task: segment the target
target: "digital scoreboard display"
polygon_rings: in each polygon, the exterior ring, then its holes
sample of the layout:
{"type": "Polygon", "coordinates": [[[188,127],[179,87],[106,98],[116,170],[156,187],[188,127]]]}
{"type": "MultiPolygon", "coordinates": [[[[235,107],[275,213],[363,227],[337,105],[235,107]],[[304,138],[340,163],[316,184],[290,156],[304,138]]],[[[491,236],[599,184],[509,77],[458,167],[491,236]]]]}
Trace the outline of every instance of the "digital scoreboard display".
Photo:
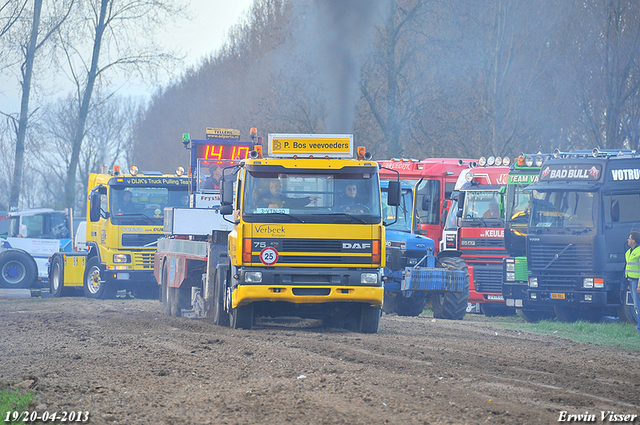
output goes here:
{"type": "Polygon", "coordinates": [[[222,143],[205,143],[196,145],[196,159],[215,160],[234,160],[245,159],[249,157],[249,153],[251,150],[251,146],[249,143],[233,142],[226,142],[222,143]]]}

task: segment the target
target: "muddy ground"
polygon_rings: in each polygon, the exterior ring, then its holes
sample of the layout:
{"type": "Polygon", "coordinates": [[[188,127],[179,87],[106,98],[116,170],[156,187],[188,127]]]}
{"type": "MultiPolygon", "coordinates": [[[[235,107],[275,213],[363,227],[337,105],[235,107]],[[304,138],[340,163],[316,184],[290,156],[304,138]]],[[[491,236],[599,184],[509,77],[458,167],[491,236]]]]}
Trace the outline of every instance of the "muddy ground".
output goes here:
{"type": "Polygon", "coordinates": [[[96,301],[83,298],[49,299],[0,299],[0,385],[31,389],[38,396],[33,408],[40,412],[89,411],[91,424],[238,424],[269,423],[315,424],[556,424],[562,414],[596,414],[594,423],[609,423],[602,420],[600,411],[640,415],[640,353],[573,342],[565,339],[502,329],[485,322],[435,320],[429,317],[409,318],[383,315],[379,334],[359,334],[337,329],[324,329],[314,321],[284,320],[261,321],[250,331],[221,328],[205,319],[164,317],[159,301],[126,299],[96,301]]]}

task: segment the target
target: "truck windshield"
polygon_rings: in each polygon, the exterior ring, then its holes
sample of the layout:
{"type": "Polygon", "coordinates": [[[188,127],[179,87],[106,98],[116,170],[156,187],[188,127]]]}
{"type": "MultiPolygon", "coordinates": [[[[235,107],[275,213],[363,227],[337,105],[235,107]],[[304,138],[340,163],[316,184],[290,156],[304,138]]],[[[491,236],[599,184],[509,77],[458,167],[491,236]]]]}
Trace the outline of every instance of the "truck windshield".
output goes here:
{"type": "MultiPolygon", "coordinates": [[[[397,220],[394,224],[387,226],[387,230],[393,230],[410,233],[411,231],[411,226],[413,203],[413,197],[412,190],[408,189],[403,189],[400,204],[397,209],[398,213],[397,220]]],[[[394,207],[387,206],[388,192],[385,187],[382,192],[383,217],[385,222],[389,223],[394,221],[396,218],[396,208],[394,207]]]]}
{"type": "Polygon", "coordinates": [[[70,230],[69,221],[66,214],[61,212],[46,212],[44,213],[25,215],[16,215],[11,217],[10,230],[8,236],[43,239],[65,239],[70,238],[70,230]]]}
{"type": "Polygon", "coordinates": [[[505,207],[505,217],[508,223],[511,224],[524,225],[525,227],[528,223],[528,210],[531,197],[531,191],[525,191],[526,186],[517,184],[507,185],[507,201],[505,207]]]}
{"type": "Polygon", "coordinates": [[[346,173],[339,170],[334,173],[305,173],[297,170],[291,173],[275,173],[249,170],[246,174],[243,202],[243,219],[248,222],[262,222],[266,221],[281,222],[295,221],[302,222],[326,222],[371,224],[381,222],[381,213],[379,181],[375,172],[362,172],[346,173]]]}
{"type": "Polygon", "coordinates": [[[188,192],[186,187],[175,188],[157,187],[145,187],[135,186],[127,187],[124,186],[120,187],[112,187],[110,195],[110,216],[114,224],[138,224],[163,225],[164,207],[188,207],[188,192]]]}
{"type": "Polygon", "coordinates": [[[503,225],[502,213],[500,207],[501,196],[498,190],[486,190],[482,191],[465,191],[462,220],[464,226],[498,226],[503,225]]]}
{"type": "Polygon", "coordinates": [[[545,191],[533,190],[532,211],[530,219],[529,229],[535,229],[539,231],[544,228],[561,228],[568,232],[576,234],[595,232],[598,214],[598,193],[590,191],[545,191]]]}

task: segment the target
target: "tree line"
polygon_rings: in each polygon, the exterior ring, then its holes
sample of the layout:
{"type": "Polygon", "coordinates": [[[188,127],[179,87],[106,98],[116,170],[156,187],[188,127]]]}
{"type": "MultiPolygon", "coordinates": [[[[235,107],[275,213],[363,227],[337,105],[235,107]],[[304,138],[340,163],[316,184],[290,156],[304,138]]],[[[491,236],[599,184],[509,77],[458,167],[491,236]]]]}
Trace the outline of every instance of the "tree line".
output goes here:
{"type": "Polygon", "coordinates": [[[184,132],[203,139],[206,127],[240,128],[246,138],[250,127],[257,127],[261,136],[271,133],[353,133],[357,144],[366,146],[376,159],[444,157],[515,156],[523,152],[583,149],[637,149],[640,138],[640,74],[638,49],[640,41],[640,3],[633,0],[480,0],[472,2],[464,0],[255,0],[246,18],[231,29],[225,45],[155,93],[146,105],[114,95],[113,77],[124,72],[148,78],[173,64],[177,56],[132,35],[132,26],[159,25],[182,10],[172,2],[139,0],[0,0],[0,64],[20,81],[23,101],[19,112],[4,113],[0,153],[5,160],[0,173],[0,204],[82,206],[87,173],[115,164],[170,172],[189,160],[180,140],[184,132]],[[69,95],[45,103],[44,77],[52,69],[73,83],[69,95]],[[43,5],[36,26],[38,4],[43,5]]]}
{"type": "Polygon", "coordinates": [[[128,162],[132,153],[130,142],[134,119],[137,115],[135,101],[115,95],[114,79],[124,74],[129,78],[149,78],[178,59],[152,43],[151,29],[183,11],[177,2],[156,0],[0,0],[0,67],[5,77],[18,85],[20,101],[17,110],[0,110],[4,119],[1,124],[0,153],[4,159],[4,166],[0,172],[0,201],[4,208],[42,206],[83,208],[88,174],[117,161],[128,162]],[[67,93],[61,93],[59,87],[67,87],[67,93]]]}
{"type": "Polygon", "coordinates": [[[639,138],[639,72],[640,3],[632,0],[572,0],[561,2],[550,0],[473,0],[395,0],[336,2],[257,0],[246,21],[232,31],[224,48],[153,97],[136,129],[137,148],[133,159],[148,167],[184,165],[187,158],[179,142],[184,131],[202,139],[206,126],[238,127],[246,133],[255,126],[263,136],[270,132],[353,132],[359,145],[364,145],[378,158],[473,157],[495,155],[513,157],[521,153],[598,147],[602,149],[637,149],[639,138]],[[373,15],[349,14],[344,5],[356,10],[364,5],[370,7],[373,15]],[[349,78],[346,62],[357,68],[357,79],[349,78]],[[337,113],[354,117],[337,123],[332,118],[337,113]]]}

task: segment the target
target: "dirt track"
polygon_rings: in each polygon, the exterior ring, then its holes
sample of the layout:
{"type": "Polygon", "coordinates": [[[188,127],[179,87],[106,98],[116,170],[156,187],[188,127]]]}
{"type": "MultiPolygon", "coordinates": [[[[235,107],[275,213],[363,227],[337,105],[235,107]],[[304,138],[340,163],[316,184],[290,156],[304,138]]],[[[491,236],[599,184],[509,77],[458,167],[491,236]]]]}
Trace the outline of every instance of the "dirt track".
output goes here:
{"type": "Polygon", "coordinates": [[[90,423],[231,424],[241,423],[366,424],[557,423],[562,411],[572,414],[596,414],[596,423],[603,423],[600,411],[640,415],[640,372],[639,353],[571,342],[563,339],[501,329],[486,323],[383,316],[379,334],[367,335],[317,327],[317,323],[288,320],[260,322],[250,331],[223,329],[208,321],[164,316],[159,302],[151,300],[92,301],[84,298],[0,300],[0,384],[28,387],[37,393],[37,411],[90,411],[90,423]]]}

